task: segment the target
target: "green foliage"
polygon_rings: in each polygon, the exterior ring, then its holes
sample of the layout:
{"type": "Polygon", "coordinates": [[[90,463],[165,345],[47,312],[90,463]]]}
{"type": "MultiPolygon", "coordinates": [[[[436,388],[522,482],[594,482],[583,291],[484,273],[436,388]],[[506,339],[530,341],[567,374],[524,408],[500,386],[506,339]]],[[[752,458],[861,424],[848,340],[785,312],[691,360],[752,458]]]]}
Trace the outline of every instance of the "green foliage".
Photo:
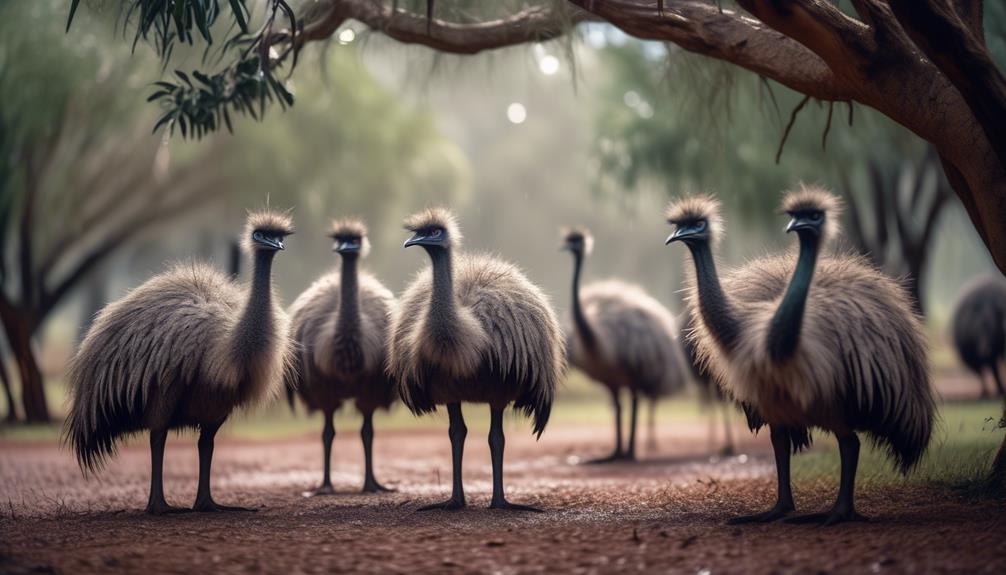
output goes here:
{"type": "MultiPolygon", "coordinates": [[[[250,31],[249,22],[251,15],[245,0],[228,0],[227,8],[232,20],[230,30],[237,30],[225,41],[218,54],[219,61],[233,53],[232,61],[221,70],[210,74],[196,70],[190,74],[180,71],[174,71],[178,82],[163,80],[156,83],[157,89],[147,100],[159,102],[166,110],[154,125],[154,131],[165,125],[172,134],[177,124],[183,137],[199,138],[224,126],[232,132],[231,112],[258,120],[265,114],[267,104],[277,101],[284,110],[293,104],[293,97],[277,76],[277,70],[292,53],[291,69],[296,65],[295,41],[299,26],[295,13],[285,0],[268,0],[265,20],[255,32],[250,31]],[[276,53],[273,47],[279,37],[287,47],[282,53],[276,53]],[[288,26],[285,33],[278,34],[281,14],[288,26]]],[[[221,0],[122,0],[123,27],[134,26],[133,48],[141,39],[152,45],[165,67],[171,62],[175,44],[179,42],[191,46],[200,40],[206,44],[203,61],[206,65],[214,41],[212,31],[222,13],[221,0]]],[[[75,0],[71,5],[67,25],[69,31],[80,1],[75,0]]]]}

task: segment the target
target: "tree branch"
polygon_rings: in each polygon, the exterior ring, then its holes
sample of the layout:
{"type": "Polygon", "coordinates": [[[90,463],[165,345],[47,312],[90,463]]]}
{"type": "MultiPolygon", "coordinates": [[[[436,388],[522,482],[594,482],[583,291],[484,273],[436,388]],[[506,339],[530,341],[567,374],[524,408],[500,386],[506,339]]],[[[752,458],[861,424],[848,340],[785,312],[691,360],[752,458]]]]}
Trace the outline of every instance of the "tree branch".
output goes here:
{"type": "MultiPolygon", "coordinates": [[[[737,0],[740,6],[767,25],[804,45],[820,57],[834,70],[868,62],[876,47],[868,25],[847,15],[827,0],[737,0]]],[[[870,5],[868,0],[857,3],[865,8],[870,5]]]]}
{"type": "Polygon", "coordinates": [[[123,244],[148,227],[171,219],[193,210],[216,198],[214,194],[202,193],[206,189],[198,186],[195,192],[187,194],[181,199],[175,201],[159,210],[150,210],[145,215],[131,220],[124,226],[109,236],[80,260],[55,288],[50,291],[44,289],[33,321],[32,330],[36,329],[44,319],[65,296],[92,270],[123,244]]]}
{"type": "Polygon", "coordinates": [[[671,42],[689,51],[726,61],[776,81],[790,88],[819,100],[836,101],[850,101],[854,95],[852,87],[833,73],[824,60],[798,42],[754,19],[732,10],[719,8],[712,4],[697,0],[678,0],[666,3],[661,14],[653,2],[634,0],[596,2],[591,0],[569,0],[574,4],[613,24],[626,33],[637,38],[671,42]]]}
{"type": "MultiPolygon", "coordinates": [[[[313,10],[316,15],[306,22],[303,31],[296,36],[298,48],[307,42],[330,38],[346,20],[354,19],[374,30],[404,43],[420,44],[440,51],[461,54],[470,54],[535,41],[545,41],[564,35],[573,24],[594,19],[589,13],[577,10],[567,14],[561,14],[552,9],[538,6],[526,8],[506,18],[482,22],[460,23],[431,18],[373,0],[327,0],[321,8],[313,10]]],[[[277,40],[288,39],[288,33],[283,31],[277,40]]]]}
{"type": "Polygon", "coordinates": [[[1006,80],[996,66],[982,41],[974,34],[957,13],[949,0],[929,0],[925,2],[914,0],[888,0],[894,14],[903,28],[919,48],[953,84],[963,97],[981,125],[1000,162],[1006,163],[1006,136],[1001,127],[1006,125],[1006,80]]]}

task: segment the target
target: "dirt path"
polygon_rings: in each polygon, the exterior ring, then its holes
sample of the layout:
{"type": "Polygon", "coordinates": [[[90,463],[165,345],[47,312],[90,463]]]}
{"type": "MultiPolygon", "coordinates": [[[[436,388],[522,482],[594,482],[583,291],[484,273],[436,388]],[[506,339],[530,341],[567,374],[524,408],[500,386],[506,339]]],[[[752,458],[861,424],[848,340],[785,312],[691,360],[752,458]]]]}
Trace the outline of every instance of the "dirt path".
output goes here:
{"type": "MultiPolygon", "coordinates": [[[[499,572],[574,572],[789,573],[1006,572],[1006,506],[968,504],[940,491],[902,487],[862,493],[859,507],[874,519],[870,523],[817,528],[779,524],[733,527],[722,524],[730,516],[769,505],[774,483],[768,451],[762,440],[750,440],[743,448],[752,456],[711,462],[705,455],[704,429],[661,428],[660,452],[640,465],[590,466],[576,464],[583,451],[601,454],[610,441],[604,430],[574,427],[550,428],[542,442],[535,445],[524,426],[508,425],[506,481],[510,500],[544,506],[545,514],[486,511],[491,486],[488,450],[480,431],[470,431],[464,465],[470,509],[459,512],[415,513],[416,506],[445,497],[449,488],[449,448],[445,432],[399,432],[379,434],[376,445],[378,479],[400,491],[385,495],[357,495],[362,466],[357,434],[341,431],[336,441],[335,496],[305,499],[299,493],[319,480],[320,446],[313,437],[266,443],[219,441],[213,485],[217,501],[259,507],[256,514],[189,514],[160,518],[143,516],[148,478],[148,455],[143,443],[129,446],[97,477],[84,482],[68,454],[51,445],[0,445],[3,517],[0,521],[0,573],[158,573],[499,572]]],[[[165,488],[172,504],[192,503],[197,469],[193,435],[169,439],[165,488]]],[[[797,486],[797,502],[804,511],[828,505],[835,485],[797,486]]]]}

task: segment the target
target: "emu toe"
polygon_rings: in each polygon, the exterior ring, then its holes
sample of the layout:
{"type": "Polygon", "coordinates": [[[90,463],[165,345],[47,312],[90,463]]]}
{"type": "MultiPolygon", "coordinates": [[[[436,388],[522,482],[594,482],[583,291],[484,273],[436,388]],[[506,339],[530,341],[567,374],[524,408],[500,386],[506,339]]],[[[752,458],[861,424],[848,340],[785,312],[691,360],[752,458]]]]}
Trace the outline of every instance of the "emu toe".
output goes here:
{"type": "Polygon", "coordinates": [[[388,488],[382,485],[372,478],[371,480],[366,481],[362,489],[362,493],[374,493],[391,492],[395,492],[396,490],[392,488],[388,488]]]}
{"type": "Polygon", "coordinates": [[[584,464],[592,465],[618,463],[633,462],[636,461],[635,457],[625,452],[617,451],[609,455],[604,457],[587,460],[584,464]]]}
{"type": "Polygon", "coordinates": [[[488,509],[496,509],[518,511],[523,511],[541,513],[544,511],[539,508],[531,506],[511,503],[502,498],[501,500],[493,500],[488,509]]]}
{"type": "Polygon", "coordinates": [[[205,499],[198,499],[194,505],[192,510],[196,512],[208,512],[212,513],[219,512],[257,512],[258,509],[236,506],[229,506],[215,503],[210,497],[205,499]]]}
{"type": "Polygon", "coordinates": [[[459,510],[466,507],[466,502],[462,499],[452,498],[445,501],[424,506],[419,508],[418,511],[445,510],[443,511],[459,510]]]}
{"type": "Polygon", "coordinates": [[[794,506],[777,503],[772,509],[764,512],[748,515],[740,516],[732,518],[727,521],[727,525],[735,525],[751,523],[764,523],[773,522],[784,518],[794,510],[794,506]]]}
{"type": "Polygon", "coordinates": [[[334,495],[336,493],[333,486],[330,484],[324,484],[316,488],[302,492],[302,496],[306,498],[318,496],[334,495]]]}
{"type": "Polygon", "coordinates": [[[187,508],[168,505],[167,503],[163,502],[159,504],[148,504],[145,510],[146,514],[157,516],[172,514],[187,513],[193,511],[187,508]]]}

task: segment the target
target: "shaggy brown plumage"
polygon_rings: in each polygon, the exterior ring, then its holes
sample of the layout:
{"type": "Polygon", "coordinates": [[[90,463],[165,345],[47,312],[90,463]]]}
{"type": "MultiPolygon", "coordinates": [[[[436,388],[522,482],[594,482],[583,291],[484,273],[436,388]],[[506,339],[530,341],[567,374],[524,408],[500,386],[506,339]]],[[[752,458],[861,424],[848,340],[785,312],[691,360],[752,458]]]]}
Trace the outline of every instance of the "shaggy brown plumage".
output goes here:
{"type": "Polygon", "coordinates": [[[652,400],[678,391],[684,387],[686,375],[674,318],[667,309],[638,286],[614,279],[592,283],[580,289],[579,285],[582,264],[591,247],[590,233],[582,229],[571,229],[564,232],[562,246],[574,255],[574,264],[571,314],[566,328],[567,356],[570,363],[610,390],[615,411],[616,445],[613,454],[596,462],[608,462],[635,458],[636,428],[639,394],[652,400]],[[629,390],[631,397],[629,441],[626,449],[622,443],[620,392],[623,388],[629,390]]]}
{"type": "MultiPolygon", "coordinates": [[[[391,325],[388,371],[397,382],[402,399],[416,415],[435,411],[438,404],[447,404],[451,419],[452,446],[459,450],[457,435],[464,426],[460,410],[460,402],[489,403],[494,417],[489,441],[493,447],[494,483],[493,507],[510,506],[502,495],[502,410],[512,402],[515,409],[533,417],[535,434],[540,436],[548,420],[555,391],[565,369],[562,334],[547,298],[517,267],[488,255],[454,254],[460,235],[454,215],[442,208],[428,209],[406,220],[405,227],[415,233],[406,245],[421,245],[429,254],[433,264],[420,272],[405,290],[391,325]]],[[[464,506],[460,485],[460,452],[455,453],[455,490],[448,507],[464,506]]]]}
{"type": "MultiPolygon", "coordinates": [[[[283,236],[293,231],[287,215],[262,212],[249,215],[244,246],[253,252],[256,273],[250,287],[241,287],[213,268],[197,263],[176,265],[133,290],[126,297],[105,307],[97,316],[69,366],[68,379],[71,392],[70,408],[64,433],[84,471],[98,471],[123,437],[150,429],[152,449],[161,451],[167,430],[199,426],[201,458],[206,445],[211,452],[213,435],[233,410],[275,398],[292,350],[287,334],[287,316],[275,302],[271,284],[271,260],[283,236]],[[274,242],[266,246],[261,240],[274,242]]],[[[157,514],[169,510],[160,492],[159,464],[156,460],[149,511],[157,514]]],[[[217,507],[209,496],[208,459],[205,477],[201,474],[197,509],[213,510],[217,507]]]]}
{"type": "Polygon", "coordinates": [[[953,309],[951,330],[955,346],[961,359],[979,378],[983,397],[988,395],[984,381],[986,371],[991,372],[999,396],[1006,396],[1002,375],[1003,363],[1006,359],[1006,278],[991,275],[974,279],[961,289],[953,309]]]}
{"type": "Polygon", "coordinates": [[[332,416],[347,400],[353,400],[364,419],[361,434],[364,443],[365,461],[364,492],[385,490],[374,478],[372,468],[372,416],[377,409],[388,409],[395,396],[394,384],[385,372],[386,344],[390,315],[396,304],[393,294],[368,272],[358,270],[358,259],[366,255],[369,244],[365,225],[357,220],[344,219],[333,222],[331,234],[342,257],[342,271],[332,271],[317,280],[295,300],[290,309],[292,339],[297,343],[296,368],[287,379],[287,389],[295,391],[309,409],[323,411],[324,474],[322,484],[314,494],[333,493],[330,477],[330,452],[335,433],[332,416]],[[343,242],[356,246],[347,251],[340,248],[343,242]]]}
{"type": "MultiPolygon", "coordinates": [[[[936,404],[929,382],[927,346],[919,319],[913,314],[909,296],[900,284],[871,267],[864,259],[853,256],[826,256],[817,262],[817,252],[829,236],[828,221],[833,218],[838,201],[821,189],[804,189],[787,196],[782,208],[802,223],[797,229],[801,242],[799,260],[792,254],[758,259],[718,277],[702,238],[686,239],[696,262],[696,279],[688,283],[689,305],[701,313],[692,336],[700,359],[711,369],[727,392],[754,412],[752,420],[789,430],[816,427],[836,433],[843,448],[843,461],[859,454],[855,431],[866,431],[874,442],[882,446],[904,473],[916,464],[930,441],[936,404]]],[[[851,483],[845,485],[848,470],[843,466],[843,496],[826,521],[846,520],[858,517],[852,508],[851,483]]]]}

